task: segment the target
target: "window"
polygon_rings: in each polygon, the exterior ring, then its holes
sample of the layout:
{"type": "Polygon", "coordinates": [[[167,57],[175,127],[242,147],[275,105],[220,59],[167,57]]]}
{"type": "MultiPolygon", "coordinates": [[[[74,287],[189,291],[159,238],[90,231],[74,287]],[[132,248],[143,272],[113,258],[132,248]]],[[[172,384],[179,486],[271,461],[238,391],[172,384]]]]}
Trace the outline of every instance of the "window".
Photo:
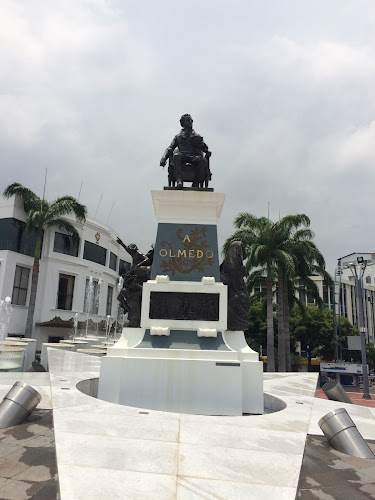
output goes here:
{"type": "Polygon", "coordinates": [[[365,278],[366,284],[371,283],[371,277],[370,276],[366,276],[366,280],[365,278]]]}
{"type": "Polygon", "coordinates": [[[108,288],[107,293],[106,312],[106,316],[111,316],[112,309],[113,291],[113,287],[109,285],[108,288]]]}
{"type": "Polygon", "coordinates": [[[84,248],[83,259],[85,259],[105,266],[106,262],[106,260],[107,250],[104,248],[96,244],[90,243],[92,242],[85,241],[84,248]]]}
{"type": "Polygon", "coordinates": [[[119,275],[121,275],[121,276],[129,272],[130,268],[130,263],[127,262],[120,259],[119,266],[119,275]]]}
{"type": "Polygon", "coordinates": [[[299,286],[298,290],[299,292],[299,300],[303,303],[305,304],[306,302],[306,290],[304,286],[299,286]]]}
{"type": "Polygon", "coordinates": [[[14,218],[5,218],[0,220],[0,250],[9,250],[33,257],[34,256],[37,237],[37,233],[34,229],[30,234],[26,234],[25,227],[26,223],[14,218]]]}
{"type": "Polygon", "coordinates": [[[59,343],[64,340],[64,337],[56,336],[49,336],[48,339],[48,343],[59,343]]]}
{"type": "Polygon", "coordinates": [[[73,240],[72,236],[67,235],[59,232],[55,232],[54,246],[53,251],[55,252],[73,256],[78,257],[78,243],[73,240]]]}
{"type": "Polygon", "coordinates": [[[17,265],[16,267],[13,290],[12,297],[12,304],[26,306],[26,301],[28,285],[30,270],[29,268],[22,267],[17,265]]]}
{"type": "Polygon", "coordinates": [[[115,271],[116,271],[117,265],[117,257],[114,253],[110,252],[110,255],[109,268],[115,271]]]}
{"type": "Polygon", "coordinates": [[[86,279],[85,297],[84,304],[84,310],[83,312],[91,314],[98,314],[99,305],[100,287],[99,282],[94,280],[86,279]]]}
{"type": "Polygon", "coordinates": [[[310,293],[308,291],[307,296],[307,303],[310,304],[314,304],[315,302],[314,296],[310,293]]]}
{"type": "Polygon", "coordinates": [[[72,310],[72,306],[74,286],[75,277],[65,274],[59,273],[59,281],[57,297],[57,309],[68,310],[72,310]]]}
{"type": "Polygon", "coordinates": [[[323,299],[325,307],[329,308],[330,304],[329,303],[329,297],[330,291],[328,285],[327,287],[327,283],[324,279],[323,281],[323,299]]]}

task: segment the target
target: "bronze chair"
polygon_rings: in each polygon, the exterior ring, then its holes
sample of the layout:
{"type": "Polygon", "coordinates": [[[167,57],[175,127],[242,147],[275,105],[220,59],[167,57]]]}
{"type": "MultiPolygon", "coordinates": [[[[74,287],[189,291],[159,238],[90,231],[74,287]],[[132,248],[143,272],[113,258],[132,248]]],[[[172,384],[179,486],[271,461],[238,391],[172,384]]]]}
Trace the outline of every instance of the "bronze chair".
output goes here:
{"type": "MultiPolygon", "coordinates": [[[[184,163],[182,166],[182,182],[194,182],[195,176],[195,168],[193,164],[189,163],[184,163]]],[[[173,154],[169,155],[168,174],[168,187],[176,187],[176,178],[174,173],[173,154]]],[[[199,184],[199,188],[207,188],[212,176],[209,165],[209,161],[210,155],[206,153],[205,158],[207,162],[207,166],[204,178],[199,184]]]]}

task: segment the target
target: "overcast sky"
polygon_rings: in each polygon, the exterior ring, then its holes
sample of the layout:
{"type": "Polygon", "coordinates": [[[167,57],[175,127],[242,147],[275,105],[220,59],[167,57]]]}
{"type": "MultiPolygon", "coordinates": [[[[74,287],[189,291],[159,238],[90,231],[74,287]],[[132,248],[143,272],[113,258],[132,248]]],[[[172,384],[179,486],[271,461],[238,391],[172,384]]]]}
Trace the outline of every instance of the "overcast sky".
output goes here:
{"type": "Polygon", "coordinates": [[[106,223],[114,201],[109,223],[127,243],[136,242],[145,253],[156,238],[156,225],[150,190],[164,188],[167,172],[158,166],[162,154],[180,128],[179,117],[186,112],[193,116],[195,131],[202,134],[211,151],[212,188],[227,195],[219,226],[219,245],[233,232],[233,217],[244,210],[258,216],[267,215],[268,201],[272,220],[288,214],[305,213],[310,217],[315,240],[326,259],[328,270],[332,272],[337,258],[350,252],[375,252],[374,223],[375,167],[375,2],[371,0],[262,0],[200,0],[180,1],[42,0],[0,1],[0,112],[1,190],[16,180],[42,195],[45,169],[48,168],[46,195],[49,200],[68,193],[77,197],[83,181],[80,201],[86,204],[91,215],[106,223]]]}

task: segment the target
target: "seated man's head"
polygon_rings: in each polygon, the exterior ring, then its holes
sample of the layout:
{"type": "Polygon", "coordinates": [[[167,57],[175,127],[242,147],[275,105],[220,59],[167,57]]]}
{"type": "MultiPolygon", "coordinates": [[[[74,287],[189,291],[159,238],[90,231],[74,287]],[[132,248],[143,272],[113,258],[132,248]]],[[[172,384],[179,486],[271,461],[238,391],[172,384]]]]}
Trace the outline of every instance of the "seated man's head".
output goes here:
{"type": "Polygon", "coordinates": [[[188,128],[190,127],[191,129],[193,122],[193,120],[190,114],[183,114],[180,119],[180,123],[183,128],[187,127],[188,128]]]}

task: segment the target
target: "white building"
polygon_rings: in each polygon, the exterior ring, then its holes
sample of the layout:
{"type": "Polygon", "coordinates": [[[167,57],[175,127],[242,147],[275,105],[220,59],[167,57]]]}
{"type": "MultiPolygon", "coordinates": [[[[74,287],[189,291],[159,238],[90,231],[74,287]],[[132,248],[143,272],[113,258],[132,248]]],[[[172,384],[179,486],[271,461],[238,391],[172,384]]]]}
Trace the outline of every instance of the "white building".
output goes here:
{"type": "MultiPolygon", "coordinates": [[[[357,271],[359,274],[359,267],[357,261],[357,257],[362,257],[367,264],[363,276],[363,301],[364,323],[367,342],[375,344],[375,253],[358,253],[356,252],[338,259],[341,263],[341,270],[335,275],[335,306],[336,316],[346,317],[350,323],[359,329],[358,312],[358,307],[355,286],[355,279],[349,266],[350,262],[357,265],[357,271]]],[[[318,287],[320,296],[323,300],[326,307],[333,309],[333,296],[332,291],[321,276],[312,276],[311,279],[314,280],[318,287]]],[[[313,298],[306,292],[299,291],[299,298],[306,303],[314,303],[313,298]]]]}
{"type": "Polygon", "coordinates": [[[360,253],[354,252],[350,254],[342,257],[337,261],[341,262],[340,274],[336,277],[336,302],[338,302],[339,283],[341,278],[341,293],[342,301],[341,314],[348,318],[351,323],[358,327],[358,312],[356,295],[355,290],[355,279],[349,264],[356,264],[358,276],[359,274],[359,267],[357,259],[362,258],[366,265],[363,275],[363,300],[364,324],[366,331],[366,337],[368,342],[375,343],[375,317],[374,313],[375,297],[375,254],[366,252],[360,253]]]}
{"type": "MultiPolygon", "coordinates": [[[[356,293],[354,279],[351,273],[350,269],[348,269],[350,276],[343,273],[341,277],[341,294],[339,294],[340,288],[340,275],[336,276],[335,295],[335,306],[336,316],[339,317],[339,310],[341,316],[346,318],[357,328],[359,328],[358,317],[358,311],[356,293]]],[[[363,300],[364,322],[367,341],[373,343],[375,338],[374,333],[375,323],[374,316],[375,294],[375,283],[366,283],[364,278],[363,283],[363,300]]],[[[326,307],[333,309],[333,300],[332,291],[327,285],[321,276],[312,276],[311,278],[315,281],[319,289],[319,293],[326,307]]],[[[306,298],[306,303],[314,303],[313,298],[306,298]]]]}
{"type": "MultiPolygon", "coordinates": [[[[81,239],[78,247],[73,243],[72,239],[55,228],[49,228],[44,233],[40,265],[40,270],[32,336],[38,340],[38,350],[43,342],[52,342],[69,337],[72,333],[73,318],[78,312],[78,319],[81,323],[86,320],[88,307],[95,324],[105,319],[109,314],[113,321],[117,314],[117,286],[120,275],[130,268],[130,257],[116,241],[118,234],[109,227],[88,217],[84,225],[77,223],[73,217],[66,217],[76,227],[81,239]],[[88,304],[86,298],[87,282],[92,276],[94,292],[98,290],[98,284],[101,279],[100,289],[95,302],[95,292],[91,299],[92,303],[88,304]]],[[[32,269],[34,260],[35,236],[26,234],[24,229],[26,218],[21,198],[13,197],[9,199],[0,198],[0,299],[10,296],[12,300],[13,312],[8,333],[12,335],[24,335],[30,294],[32,269]]]]}

